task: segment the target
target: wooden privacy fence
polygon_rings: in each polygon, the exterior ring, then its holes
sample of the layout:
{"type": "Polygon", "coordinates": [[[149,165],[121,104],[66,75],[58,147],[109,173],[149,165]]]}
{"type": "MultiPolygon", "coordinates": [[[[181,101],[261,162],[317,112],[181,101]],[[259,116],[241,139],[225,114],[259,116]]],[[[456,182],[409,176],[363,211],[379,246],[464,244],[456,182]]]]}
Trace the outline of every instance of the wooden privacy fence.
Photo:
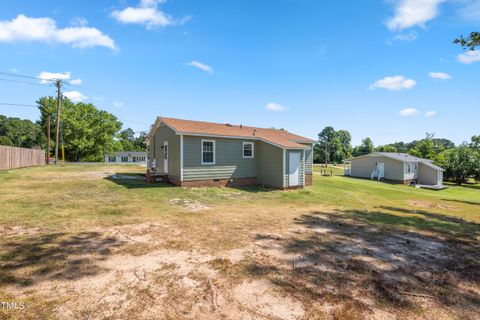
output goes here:
{"type": "Polygon", "coordinates": [[[35,166],[40,166],[45,165],[45,153],[43,150],[23,148],[14,147],[6,146],[0,146],[0,170],[5,170],[9,169],[26,167],[35,166]]]}

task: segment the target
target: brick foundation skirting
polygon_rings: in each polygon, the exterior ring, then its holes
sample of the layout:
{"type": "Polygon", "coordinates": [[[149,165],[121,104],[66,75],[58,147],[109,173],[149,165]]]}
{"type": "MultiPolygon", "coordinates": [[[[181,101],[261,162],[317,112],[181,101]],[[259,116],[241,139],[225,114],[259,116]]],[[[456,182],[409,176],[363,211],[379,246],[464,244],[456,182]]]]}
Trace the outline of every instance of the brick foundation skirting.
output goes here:
{"type": "Polygon", "coordinates": [[[313,184],[313,175],[311,174],[305,174],[305,186],[312,186],[313,184]]]}
{"type": "Polygon", "coordinates": [[[250,178],[243,178],[221,179],[198,180],[194,181],[174,181],[170,180],[170,182],[176,185],[184,187],[240,187],[253,185],[257,185],[257,179],[254,177],[250,178]]]}

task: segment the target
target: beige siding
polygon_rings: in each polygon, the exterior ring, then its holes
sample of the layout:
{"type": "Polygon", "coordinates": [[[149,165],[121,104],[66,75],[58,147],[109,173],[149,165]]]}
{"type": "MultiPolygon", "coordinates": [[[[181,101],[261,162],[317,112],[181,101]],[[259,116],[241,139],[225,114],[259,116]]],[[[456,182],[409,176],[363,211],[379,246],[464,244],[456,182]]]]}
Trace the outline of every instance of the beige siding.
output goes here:
{"type": "MultiPolygon", "coordinates": [[[[434,185],[438,184],[438,171],[421,163],[419,163],[418,178],[418,182],[419,184],[430,185],[434,185]]],[[[440,182],[441,185],[444,182],[440,182]]]]}
{"type": "Polygon", "coordinates": [[[257,177],[257,169],[258,147],[259,143],[253,140],[243,139],[232,139],[205,137],[184,136],[184,140],[183,144],[184,150],[184,166],[183,175],[184,181],[188,181],[212,179],[249,178],[257,177]],[[202,157],[201,148],[202,139],[215,141],[215,165],[206,164],[202,165],[201,161],[202,157]],[[254,142],[254,158],[243,158],[243,142],[254,142]]]}
{"type": "Polygon", "coordinates": [[[168,141],[168,173],[169,177],[180,180],[181,173],[180,166],[181,168],[180,159],[180,136],[175,134],[173,130],[166,126],[160,126],[156,131],[152,138],[150,142],[149,149],[149,160],[151,164],[154,159],[156,159],[157,165],[156,169],[158,173],[164,173],[164,151],[163,146],[165,141],[168,141]]]}
{"type": "Polygon", "coordinates": [[[351,164],[351,177],[371,178],[371,173],[376,167],[376,163],[384,163],[385,180],[389,180],[404,181],[404,166],[403,162],[391,159],[386,157],[380,156],[373,157],[361,157],[352,159],[351,164]]]}
{"type": "Polygon", "coordinates": [[[258,171],[257,180],[262,184],[273,187],[278,188],[284,188],[283,163],[283,149],[263,142],[258,142],[257,145],[257,161],[258,171]]]}

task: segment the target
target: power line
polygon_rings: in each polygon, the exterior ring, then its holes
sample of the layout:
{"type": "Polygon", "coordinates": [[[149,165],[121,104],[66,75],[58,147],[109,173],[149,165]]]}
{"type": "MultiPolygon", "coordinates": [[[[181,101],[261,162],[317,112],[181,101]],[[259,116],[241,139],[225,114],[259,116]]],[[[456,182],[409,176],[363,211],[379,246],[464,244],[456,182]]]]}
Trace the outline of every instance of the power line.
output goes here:
{"type": "Polygon", "coordinates": [[[109,96],[95,89],[87,88],[82,86],[76,85],[73,84],[67,81],[63,81],[63,85],[64,84],[71,86],[73,88],[77,88],[88,92],[88,91],[105,96],[109,96]]]}
{"type": "Polygon", "coordinates": [[[44,81],[49,81],[54,82],[57,80],[55,79],[49,79],[32,76],[19,74],[16,73],[0,72],[1,75],[16,77],[31,79],[41,80],[44,81]]]}
{"type": "Polygon", "coordinates": [[[36,83],[32,82],[22,81],[18,80],[8,79],[0,78],[0,81],[4,81],[16,83],[25,84],[35,85],[42,86],[48,86],[49,84],[36,83]]]}
{"type": "Polygon", "coordinates": [[[6,106],[10,106],[25,107],[31,107],[35,108],[39,107],[35,105],[22,104],[12,103],[0,102],[0,105],[6,106]]]}

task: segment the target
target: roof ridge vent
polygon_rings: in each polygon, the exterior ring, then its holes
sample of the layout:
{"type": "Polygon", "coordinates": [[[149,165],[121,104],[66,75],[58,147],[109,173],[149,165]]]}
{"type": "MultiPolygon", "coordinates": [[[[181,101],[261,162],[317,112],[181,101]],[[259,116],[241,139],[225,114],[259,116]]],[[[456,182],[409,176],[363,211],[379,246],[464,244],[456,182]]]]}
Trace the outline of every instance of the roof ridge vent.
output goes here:
{"type": "Polygon", "coordinates": [[[230,123],[226,123],[225,125],[229,127],[233,127],[234,126],[230,123]]]}

